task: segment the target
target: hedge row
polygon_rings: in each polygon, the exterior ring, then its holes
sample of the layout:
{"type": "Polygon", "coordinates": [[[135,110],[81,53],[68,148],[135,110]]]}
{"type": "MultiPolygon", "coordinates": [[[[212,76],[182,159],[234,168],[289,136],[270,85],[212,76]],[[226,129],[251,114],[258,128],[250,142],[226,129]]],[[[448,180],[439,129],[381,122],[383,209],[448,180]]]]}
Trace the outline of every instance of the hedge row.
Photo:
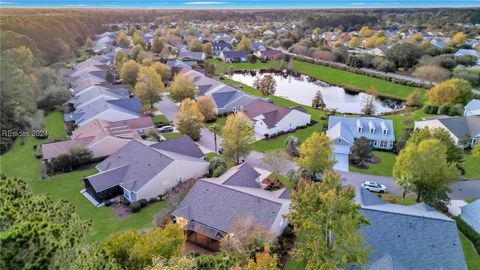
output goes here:
{"type": "Polygon", "coordinates": [[[480,234],[478,233],[471,227],[465,221],[459,217],[453,217],[454,220],[456,220],[458,229],[472,242],[477,253],[480,254],[480,234]]]}

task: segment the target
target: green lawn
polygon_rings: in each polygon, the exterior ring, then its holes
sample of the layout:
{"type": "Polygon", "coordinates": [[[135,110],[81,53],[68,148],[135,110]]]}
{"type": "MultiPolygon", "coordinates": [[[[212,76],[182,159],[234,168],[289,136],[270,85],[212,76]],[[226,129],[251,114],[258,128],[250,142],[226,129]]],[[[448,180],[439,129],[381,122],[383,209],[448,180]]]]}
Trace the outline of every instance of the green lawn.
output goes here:
{"type": "Polygon", "coordinates": [[[350,172],[354,172],[366,174],[386,176],[391,176],[392,174],[393,167],[395,162],[395,156],[392,152],[373,151],[373,152],[375,156],[380,158],[381,162],[377,164],[368,164],[369,168],[367,169],[362,169],[352,166],[349,167],[350,172]]]}
{"type": "Polygon", "coordinates": [[[284,269],[287,270],[304,270],[306,266],[306,262],[302,260],[298,261],[294,260],[290,258],[287,262],[284,269]]]}
{"type": "Polygon", "coordinates": [[[167,119],[165,115],[161,114],[163,115],[155,115],[151,117],[153,122],[155,123],[157,122],[161,122],[170,123],[170,120],[167,119]]]}
{"type": "Polygon", "coordinates": [[[464,168],[466,173],[465,176],[468,179],[480,179],[480,157],[474,157],[471,155],[465,155],[465,159],[463,165],[464,168]]]}
{"type": "Polygon", "coordinates": [[[475,251],[470,241],[460,232],[459,231],[461,243],[463,248],[464,254],[466,260],[467,266],[469,270],[475,270],[480,269],[480,257],[475,251]]]}
{"type": "MultiPolygon", "coordinates": [[[[103,239],[112,233],[129,229],[137,229],[146,228],[152,226],[153,215],[159,212],[166,205],[163,202],[154,204],[129,217],[120,220],[115,217],[113,211],[109,208],[104,207],[98,208],[92,205],[80,192],[83,187],[81,180],[84,176],[90,175],[96,172],[96,169],[89,169],[72,172],[41,180],[40,172],[41,164],[39,160],[35,158],[32,146],[46,140],[39,140],[35,138],[27,138],[24,145],[21,145],[20,140],[16,140],[11,150],[5,154],[1,156],[0,171],[10,176],[18,177],[28,182],[35,193],[40,194],[46,194],[50,196],[54,199],[64,199],[69,201],[75,206],[75,210],[81,218],[88,220],[92,220],[92,232],[87,237],[87,241],[91,241],[103,239]]],[[[67,137],[63,124],[63,115],[59,112],[55,112],[45,116],[45,121],[49,136],[48,140],[67,137]]]]}
{"type": "MultiPolygon", "coordinates": [[[[297,60],[294,60],[294,71],[304,74],[316,79],[332,84],[355,89],[363,91],[367,91],[373,88],[381,95],[384,96],[399,98],[404,99],[416,89],[416,88],[394,83],[384,80],[371,77],[337,69],[320,65],[313,64],[297,60]]],[[[421,89],[422,98],[425,99],[424,95],[425,91],[421,89]]]]}
{"type": "MultiPolygon", "coordinates": [[[[417,204],[416,197],[406,196],[404,200],[403,205],[407,205],[406,206],[417,204]]],[[[398,204],[402,204],[402,197],[400,196],[395,196],[396,202],[398,204]]]]}
{"type": "Polygon", "coordinates": [[[180,137],[182,134],[179,132],[172,132],[168,133],[162,133],[161,135],[167,140],[174,139],[180,137]]]}
{"type": "Polygon", "coordinates": [[[207,123],[207,127],[209,127],[214,124],[218,124],[220,127],[221,130],[224,126],[226,122],[227,116],[220,116],[222,117],[218,117],[215,122],[209,123],[207,123]]]}

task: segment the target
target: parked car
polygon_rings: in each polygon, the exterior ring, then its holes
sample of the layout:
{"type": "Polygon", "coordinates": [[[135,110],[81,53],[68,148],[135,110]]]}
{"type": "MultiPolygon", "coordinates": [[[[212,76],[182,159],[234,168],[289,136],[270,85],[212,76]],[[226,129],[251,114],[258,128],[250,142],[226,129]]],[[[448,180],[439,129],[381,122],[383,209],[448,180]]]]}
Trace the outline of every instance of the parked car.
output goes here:
{"type": "Polygon", "coordinates": [[[383,193],[387,193],[388,191],[385,185],[376,182],[368,181],[364,181],[366,182],[362,183],[361,187],[366,189],[372,192],[383,193]]]}
{"type": "Polygon", "coordinates": [[[173,126],[167,125],[168,126],[164,126],[158,129],[158,130],[160,133],[164,133],[173,132],[174,130],[173,126]]]}

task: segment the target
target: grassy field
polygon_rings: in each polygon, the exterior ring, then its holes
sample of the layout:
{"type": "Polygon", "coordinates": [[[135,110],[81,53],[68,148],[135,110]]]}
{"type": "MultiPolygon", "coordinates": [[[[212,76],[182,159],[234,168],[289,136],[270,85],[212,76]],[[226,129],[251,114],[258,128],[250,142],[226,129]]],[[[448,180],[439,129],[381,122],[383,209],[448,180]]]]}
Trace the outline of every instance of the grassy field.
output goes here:
{"type": "MultiPolygon", "coordinates": [[[[10,176],[20,178],[26,181],[36,194],[45,194],[50,196],[54,199],[63,199],[71,202],[75,207],[76,211],[80,217],[86,220],[92,220],[92,231],[87,237],[88,242],[103,239],[112,233],[129,229],[139,229],[151,227],[154,214],[158,213],[165,205],[163,202],[154,204],[141,210],[140,212],[123,219],[117,219],[111,209],[104,207],[98,208],[92,205],[80,192],[83,187],[81,180],[84,177],[95,173],[97,169],[89,169],[72,172],[41,180],[40,172],[41,164],[39,160],[35,158],[33,151],[33,146],[43,141],[35,138],[27,138],[24,145],[21,145],[20,140],[16,140],[11,150],[0,157],[0,171],[10,176]]],[[[63,115],[59,112],[54,112],[49,114],[45,119],[47,129],[49,133],[49,140],[56,138],[63,138],[67,136],[63,126],[63,115]]]]}
{"type": "Polygon", "coordinates": [[[304,270],[306,266],[306,262],[302,260],[298,261],[292,260],[294,259],[289,259],[286,264],[284,269],[287,270],[304,270]]]}
{"type": "Polygon", "coordinates": [[[172,132],[168,133],[162,133],[161,135],[167,140],[174,139],[180,137],[182,134],[179,132],[172,132]]]}
{"type": "Polygon", "coordinates": [[[153,122],[155,123],[157,122],[161,122],[170,123],[170,122],[166,117],[165,115],[155,115],[151,117],[153,122]]]}
{"type": "Polygon", "coordinates": [[[480,179],[480,157],[474,157],[471,155],[465,155],[465,159],[463,165],[466,173],[465,176],[468,179],[480,179]]]}
{"type": "MultiPolygon", "coordinates": [[[[380,95],[404,99],[413,92],[416,88],[394,83],[388,81],[354,73],[320,65],[308,63],[302,61],[294,60],[294,64],[293,67],[294,71],[307,75],[313,78],[327,82],[327,83],[356,89],[363,91],[367,91],[374,88],[380,95]]],[[[423,99],[425,91],[421,89],[423,99]]]]}
{"type": "Polygon", "coordinates": [[[460,232],[459,231],[461,243],[463,248],[464,254],[466,260],[467,266],[469,270],[475,270],[480,269],[480,257],[475,251],[473,247],[471,242],[460,232]]]}
{"type": "Polygon", "coordinates": [[[349,167],[350,172],[355,172],[364,174],[368,174],[386,176],[391,176],[392,174],[393,167],[395,162],[395,156],[392,152],[373,151],[373,154],[381,159],[381,162],[377,164],[368,164],[369,168],[367,169],[363,169],[352,166],[349,167]]]}

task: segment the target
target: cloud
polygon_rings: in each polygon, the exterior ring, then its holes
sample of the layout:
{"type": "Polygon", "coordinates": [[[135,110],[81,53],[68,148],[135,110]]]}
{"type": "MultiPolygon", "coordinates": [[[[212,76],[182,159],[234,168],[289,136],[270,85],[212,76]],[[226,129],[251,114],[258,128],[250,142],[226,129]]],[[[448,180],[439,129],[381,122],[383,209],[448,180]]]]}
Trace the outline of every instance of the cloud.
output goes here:
{"type": "Polygon", "coordinates": [[[197,1],[193,2],[186,2],[183,4],[190,5],[221,5],[229,3],[229,2],[210,1],[197,1]]]}
{"type": "Polygon", "coordinates": [[[8,2],[0,1],[0,5],[14,5],[19,3],[16,2],[8,2]]]}
{"type": "Polygon", "coordinates": [[[350,4],[354,5],[364,5],[367,3],[363,2],[355,2],[350,4]]]}

